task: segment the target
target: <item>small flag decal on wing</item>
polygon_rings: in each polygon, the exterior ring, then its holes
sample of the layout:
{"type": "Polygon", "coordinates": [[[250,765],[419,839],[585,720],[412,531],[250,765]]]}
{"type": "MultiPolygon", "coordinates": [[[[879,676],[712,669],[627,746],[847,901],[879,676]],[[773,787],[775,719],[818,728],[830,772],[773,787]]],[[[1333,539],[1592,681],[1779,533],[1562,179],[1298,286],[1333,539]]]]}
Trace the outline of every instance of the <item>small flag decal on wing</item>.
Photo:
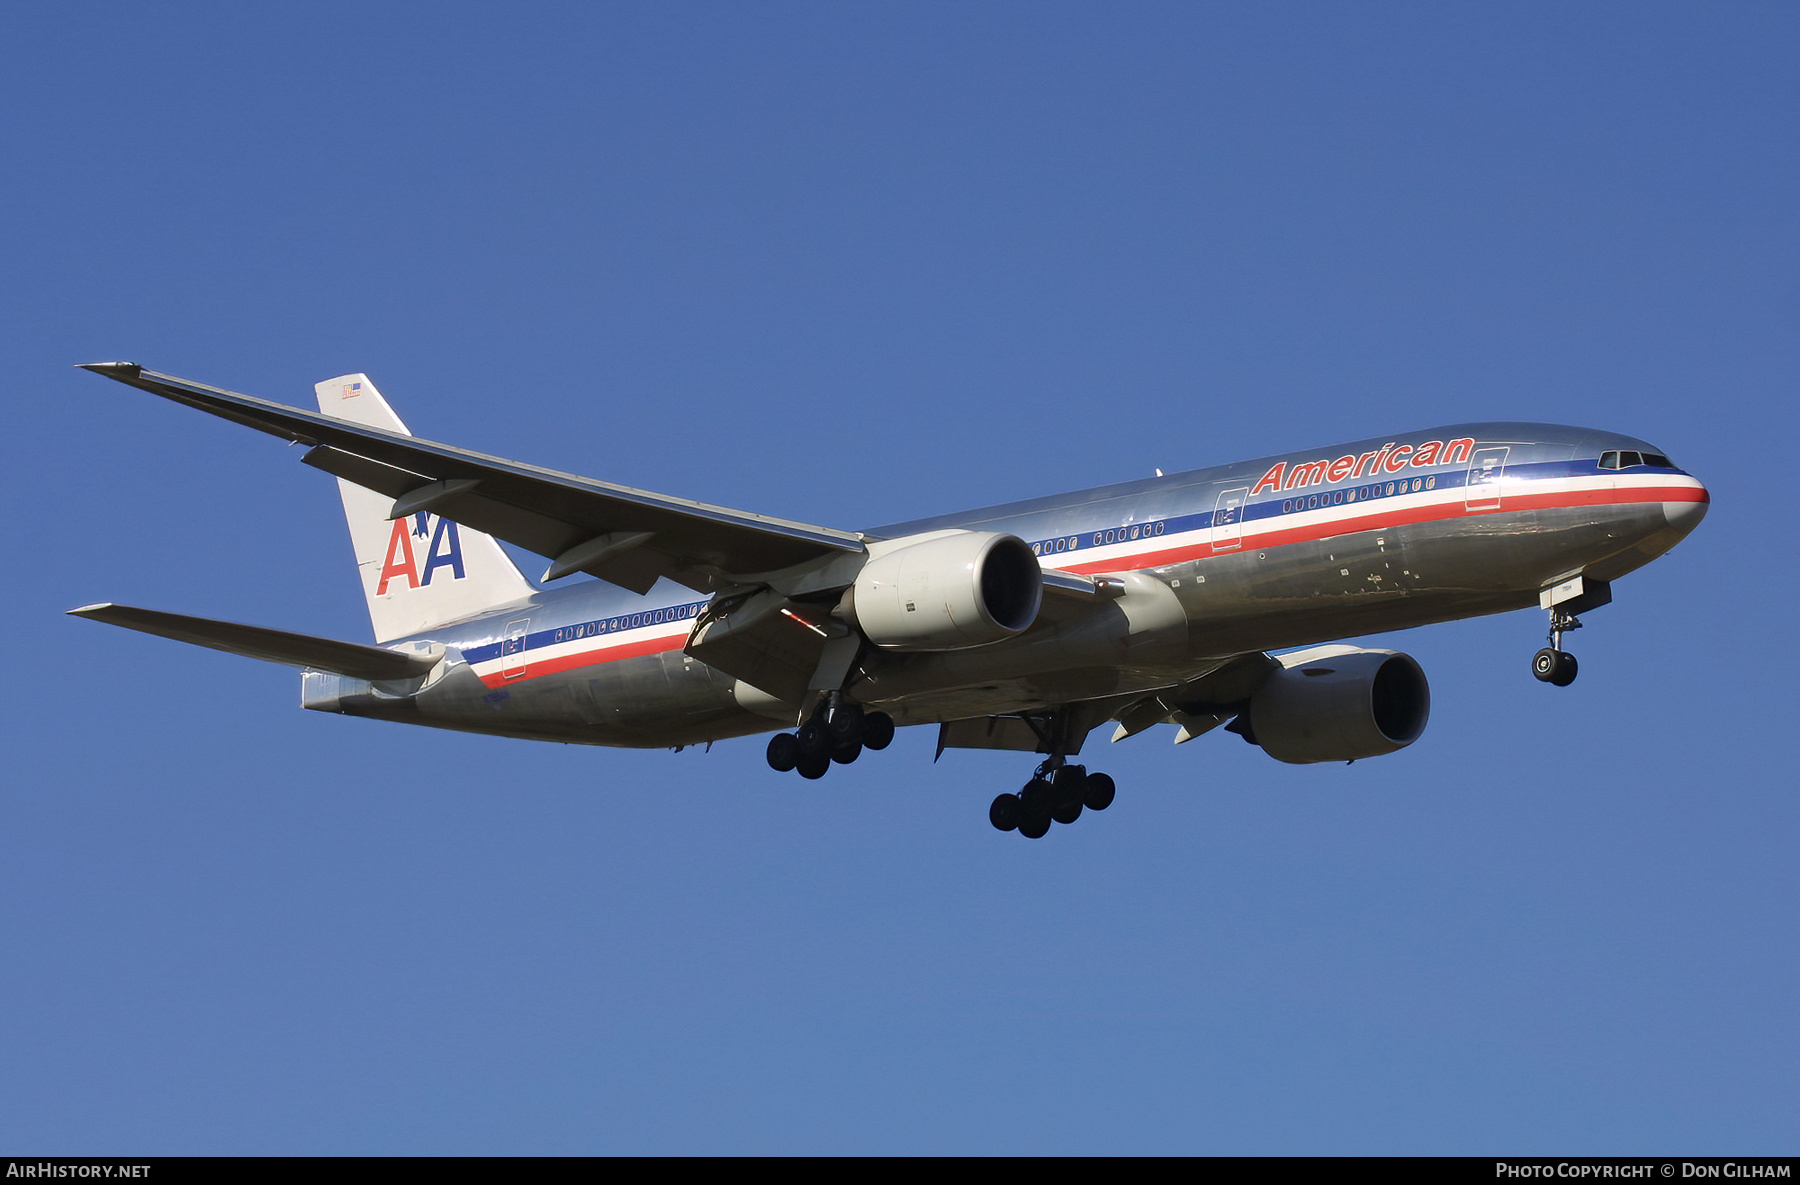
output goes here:
{"type": "Polygon", "coordinates": [[[343,387],[343,398],[349,398],[359,396],[362,392],[363,384],[359,382],[346,384],[343,387]]]}

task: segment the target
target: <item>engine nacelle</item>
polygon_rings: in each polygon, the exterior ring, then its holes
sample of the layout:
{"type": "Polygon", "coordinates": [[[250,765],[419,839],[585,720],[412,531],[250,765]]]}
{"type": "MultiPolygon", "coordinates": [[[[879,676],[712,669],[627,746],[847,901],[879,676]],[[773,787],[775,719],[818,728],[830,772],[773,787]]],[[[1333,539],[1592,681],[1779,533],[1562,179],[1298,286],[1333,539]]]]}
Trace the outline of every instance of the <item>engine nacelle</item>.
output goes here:
{"type": "Polygon", "coordinates": [[[1419,738],[1428,722],[1430,699],[1428,682],[1418,662],[1405,653],[1334,645],[1277,657],[1282,666],[1263,681],[1252,695],[1249,714],[1252,738],[1277,760],[1293,764],[1353,760],[1395,752],[1419,738]]]}
{"type": "Polygon", "coordinates": [[[1036,619],[1042,596],[1042,577],[1038,560],[1026,543],[1013,535],[967,531],[945,531],[871,544],[872,557],[856,577],[847,607],[857,626],[880,648],[905,651],[945,651],[983,645],[1011,637],[1027,629],[1036,619]]]}

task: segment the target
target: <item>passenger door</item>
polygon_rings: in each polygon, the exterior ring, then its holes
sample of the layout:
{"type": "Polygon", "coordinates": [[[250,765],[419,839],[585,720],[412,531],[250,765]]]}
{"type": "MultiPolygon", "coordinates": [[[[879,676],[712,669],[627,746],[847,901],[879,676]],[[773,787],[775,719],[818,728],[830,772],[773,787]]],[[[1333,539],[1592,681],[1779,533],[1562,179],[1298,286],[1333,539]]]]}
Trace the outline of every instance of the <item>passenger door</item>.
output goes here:
{"type": "Polygon", "coordinates": [[[1469,466],[1465,488],[1465,510],[1498,510],[1502,503],[1502,482],[1510,446],[1497,446],[1481,449],[1474,453],[1469,466]]]}
{"type": "Polygon", "coordinates": [[[1216,552],[1234,550],[1241,547],[1242,523],[1249,492],[1248,486],[1223,491],[1219,494],[1212,520],[1212,550],[1216,552]]]}
{"type": "Polygon", "coordinates": [[[515,679],[523,676],[526,668],[526,648],[530,619],[522,618],[508,623],[501,650],[501,672],[503,679],[515,679]]]}

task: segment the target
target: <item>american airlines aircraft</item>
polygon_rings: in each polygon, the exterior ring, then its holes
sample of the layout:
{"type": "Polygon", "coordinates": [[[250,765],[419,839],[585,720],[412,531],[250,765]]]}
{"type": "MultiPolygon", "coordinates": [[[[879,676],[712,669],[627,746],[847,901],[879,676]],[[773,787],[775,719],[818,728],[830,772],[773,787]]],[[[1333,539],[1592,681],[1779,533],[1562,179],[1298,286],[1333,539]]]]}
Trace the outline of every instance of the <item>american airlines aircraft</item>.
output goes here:
{"type": "Polygon", "coordinates": [[[857,531],[808,525],[631,489],[414,438],[362,373],[317,383],[318,414],[116,362],[85,369],[307,447],[303,462],[337,477],[377,644],[370,646],[108,603],[71,610],[77,616],[302,669],[303,708],[511,737],[614,746],[678,747],[778,729],[766,750],[770,767],[812,779],[890,743],[897,725],[937,724],[938,747],[1016,750],[1044,757],[1023,790],[994,798],[989,821],[1032,838],[1113,802],[1114,780],[1073,763],[1093,729],[1113,722],[1115,741],[1167,722],[1179,744],[1222,725],[1285,763],[1349,761],[1395,752],[1419,738],[1429,718],[1429,684],[1407,654],[1331,643],[1335,639],[1535,606],[1549,614],[1549,644],[1532,657],[1537,679],[1565,687],[1578,669],[1561,642],[1582,612],[1610,603],[1612,582],[1668,551],[1702,520],[1707,489],[1644,441],[1601,431],[1527,423],[1463,423],[857,531]],[[538,584],[526,580],[496,539],[548,558],[538,584]]]}

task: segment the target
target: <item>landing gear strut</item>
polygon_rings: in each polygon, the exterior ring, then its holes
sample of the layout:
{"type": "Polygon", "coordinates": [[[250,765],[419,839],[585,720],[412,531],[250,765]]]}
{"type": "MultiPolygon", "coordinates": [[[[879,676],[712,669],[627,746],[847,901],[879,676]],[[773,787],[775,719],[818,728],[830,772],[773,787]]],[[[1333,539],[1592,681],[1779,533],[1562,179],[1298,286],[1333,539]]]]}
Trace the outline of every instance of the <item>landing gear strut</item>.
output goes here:
{"type": "Polygon", "coordinates": [[[1053,821],[1065,825],[1075,822],[1085,810],[1098,811],[1106,809],[1113,801],[1116,791],[1114,780],[1104,773],[1089,773],[1081,766],[1065,764],[1061,757],[1053,757],[1040,766],[1033,777],[1018,794],[1001,794],[994,799],[989,810],[989,820],[997,830],[1018,832],[1028,838],[1037,839],[1047,834],[1053,821]]]}
{"type": "Polygon", "coordinates": [[[766,753],[769,766],[777,772],[798,771],[803,778],[814,779],[823,777],[833,763],[849,765],[865,750],[884,750],[893,739],[895,724],[885,712],[864,710],[861,706],[845,702],[838,695],[834,695],[793,733],[780,733],[770,738],[766,753]]]}
{"type": "Polygon", "coordinates": [[[1533,674],[1540,681],[1566,687],[1576,679],[1579,665],[1574,655],[1561,649],[1562,634],[1582,627],[1582,623],[1573,615],[1555,606],[1549,609],[1550,627],[1548,638],[1550,645],[1539,650],[1533,657],[1533,674]]]}

